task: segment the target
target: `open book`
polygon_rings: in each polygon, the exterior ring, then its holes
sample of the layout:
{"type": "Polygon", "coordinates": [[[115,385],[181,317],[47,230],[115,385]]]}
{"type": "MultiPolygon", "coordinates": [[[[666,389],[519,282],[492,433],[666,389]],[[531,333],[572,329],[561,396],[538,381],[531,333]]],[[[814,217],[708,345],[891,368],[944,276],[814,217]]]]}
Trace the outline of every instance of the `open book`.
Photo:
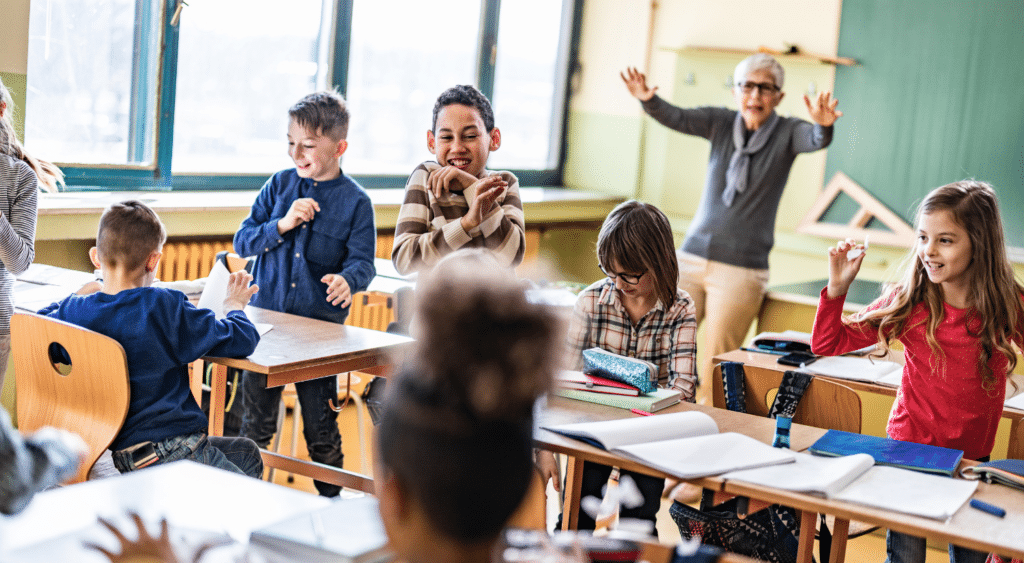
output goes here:
{"type": "Polygon", "coordinates": [[[605,449],[682,479],[689,479],[721,474],[729,471],[770,465],[792,463],[795,454],[788,449],[777,449],[739,433],[719,433],[717,425],[711,417],[703,413],[691,411],[618,420],[550,426],[544,429],[605,449]]]}
{"type": "Polygon", "coordinates": [[[875,358],[842,356],[829,356],[820,358],[812,364],[805,365],[800,371],[813,374],[836,378],[883,384],[896,387],[900,385],[903,370],[903,366],[898,363],[875,358]]]}
{"type": "Polygon", "coordinates": [[[797,452],[795,462],[791,464],[729,472],[721,476],[728,481],[739,481],[881,508],[946,521],[971,497],[977,487],[977,482],[926,474],[893,467],[875,466],[873,457],[864,453],[840,457],[821,457],[797,452]]]}

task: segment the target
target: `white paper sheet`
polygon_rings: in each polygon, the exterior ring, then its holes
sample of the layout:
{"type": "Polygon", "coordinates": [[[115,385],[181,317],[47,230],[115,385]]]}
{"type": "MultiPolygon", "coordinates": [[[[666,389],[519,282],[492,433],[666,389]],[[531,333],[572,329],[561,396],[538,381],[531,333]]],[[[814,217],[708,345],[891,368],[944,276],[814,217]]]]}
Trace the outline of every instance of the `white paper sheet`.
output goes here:
{"type": "MultiPolygon", "coordinates": [[[[222,261],[217,259],[207,279],[203,292],[198,301],[197,307],[210,309],[215,313],[217,319],[223,319],[226,314],[224,310],[224,301],[226,297],[228,279],[230,274],[222,261]]],[[[272,329],[273,325],[266,323],[253,323],[261,337],[272,329]]]]}

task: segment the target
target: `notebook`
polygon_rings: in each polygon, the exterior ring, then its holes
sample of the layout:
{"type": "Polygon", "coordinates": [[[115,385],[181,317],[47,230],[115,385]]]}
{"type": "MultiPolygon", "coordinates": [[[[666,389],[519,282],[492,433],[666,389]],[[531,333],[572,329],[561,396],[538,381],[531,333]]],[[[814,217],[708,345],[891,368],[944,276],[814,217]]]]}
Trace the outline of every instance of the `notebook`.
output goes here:
{"type": "Polygon", "coordinates": [[[651,393],[629,396],[581,390],[558,388],[553,391],[556,395],[572,399],[596,403],[626,409],[638,409],[650,412],[655,412],[681,402],[681,393],[675,390],[667,389],[658,389],[651,393]]]}
{"type": "Polygon", "coordinates": [[[936,446],[852,433],[835,430],[829,430],[808,449],[811,453],[828,456],[842,456],[860,453],[870,454],[877,464],[897,467],[930,473],[952,476],[963,456],[963,451],[936,446]]]}
{"type": "Polygon", "coordinates": [[[617,420],[549,426],[544,429],[605,449],[682,479],[699,478],[741,469],[794,462],[794,453],[787,449],[774,448],[747,436],[736,433],[719,433],[717,424],[705,413],[690,411],[617,420]]]}
{"type": "Polygon", "coordinates": [[[635,387],[613,380],[593,375],[589,375],[579,371],[563,370],[556,374],[555,383],[558,388],[580,390],[598,393],[606,393],[618,395],[639,396],[639,390],[635,387]]]}
{"type": "Polygon", "coordinates": [[[790,464],[729,472],[721,476],[728,481],[737,481],[815,495],[827,498],[886,509],[946,521],[967,502],[977,488],[978,482],[955,479],[892,467],[877,466],[871,456],[863,453],[837,457],[822,457],[797,452],[794,463],[790,464]]]}
{"type": "Polygon", "coordinates": [[[392,560],[393,555],[387,548],[387,539],[378,511],[378,501],[371,496],[351,499],[337,500],[327,507],[293,517],[253,532],[249,540],[250,548],[272,561],[315,561],[319,563],[375,563],[392,560]]]}

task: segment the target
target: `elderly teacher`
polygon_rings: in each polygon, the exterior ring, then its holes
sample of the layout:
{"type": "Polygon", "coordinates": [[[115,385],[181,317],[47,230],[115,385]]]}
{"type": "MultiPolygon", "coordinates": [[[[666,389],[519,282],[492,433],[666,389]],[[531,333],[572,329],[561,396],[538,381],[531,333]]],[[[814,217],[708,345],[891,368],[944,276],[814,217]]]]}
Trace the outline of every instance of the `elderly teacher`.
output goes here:
{"type": "MultiPolygon", "coordinates": [[[[711,147],[704,192],[694,218],[678,253],[680,286],[695,300],[697,323],[704,321],[704,341],[700,344],[703,360],[699,373],[710,378],[712,357],[739,347],[761,305],[768,281],[768,255],[773,245],[775,219],[783,190],[797,154],[827,148],[833,136],[833,123],[842,115],[829,91],[819,92],[814,100],[803,96],[812,123],[797,118],[780,116],[774,111],[783,98],[784,69],[773,57],[759,53],[742,60],[735,69],[733,92],[739,111],[718,107],[679,108],[656,96],[657,87],[648,87],[645,75],[633,67],[620,74],[630,93],[642,102],[643,110],[663,125],[680,132],[709,139],[711,147]]],[[[709,393],[710,386],[704,386],[703,394],[709,393]]]]}

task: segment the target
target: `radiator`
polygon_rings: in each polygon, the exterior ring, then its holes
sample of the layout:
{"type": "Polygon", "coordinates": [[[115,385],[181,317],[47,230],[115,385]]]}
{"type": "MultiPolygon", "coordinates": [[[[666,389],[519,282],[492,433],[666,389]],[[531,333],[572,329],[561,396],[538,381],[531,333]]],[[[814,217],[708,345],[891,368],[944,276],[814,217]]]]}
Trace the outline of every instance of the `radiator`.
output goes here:
{"type": "Polygon", "coordinates": [[[222,250],[233,251],[232,242],[228,241],[168,241],[163,248],[163,255],[158,270],[157,278],[163,281],[170,281],[193,280],[200,278],[207,277],[213,265],[216,254],[222,250]]]}
{"type": "Polygon", "coordinates": [[[395,320],[394,305],[394,298],[386,294],[375,292],[361,292],[354,295],[349,315],[344,324],[381,331],[385,331],[390,323],[395,320]]]}

